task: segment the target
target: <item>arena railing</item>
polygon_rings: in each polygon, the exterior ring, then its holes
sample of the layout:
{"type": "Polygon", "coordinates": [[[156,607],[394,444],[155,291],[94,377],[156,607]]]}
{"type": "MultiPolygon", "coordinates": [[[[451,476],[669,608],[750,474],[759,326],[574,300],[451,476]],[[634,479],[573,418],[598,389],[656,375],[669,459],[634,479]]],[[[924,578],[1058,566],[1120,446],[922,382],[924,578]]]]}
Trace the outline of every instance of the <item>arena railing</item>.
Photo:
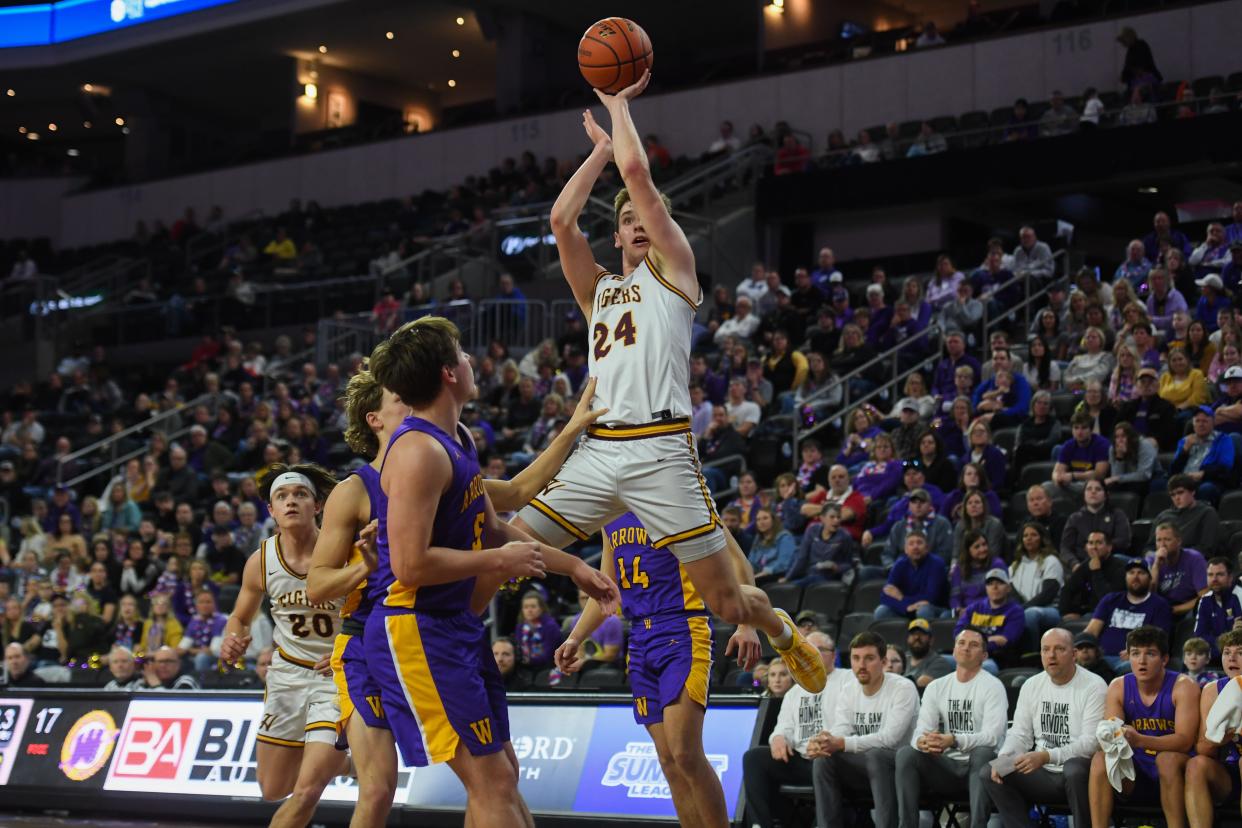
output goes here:
{"type": "Polygon", "coordinates": [[[209,402],[210,395],[204,394],[165,412],[160,413],[58,459],[56,470],[56,485],[72,487],[103,474],[110,474],[130,460],[140,457],[149,451],[146,446],[123,453],[119,452],[121,441],[132,436],[142,436],[151,431],[162,431],[170,441],[189,432],[190,425],[182,423],[182,427],[166,430],[159,427],[181,418],[183,412],[191,410],[198,404],[209,402]],[[84,459],[96,463],[93,467],[69,479],[64,478],[65,466],[69,461],[84,459]],[[100,461],[96,455],[101,456],[106,453],[110,455],[108,459],[100,461]]]}
{"type": "Polygon", "coordinates": [[[991,318],[989,312],[987,303],[983,303],[983,313],[981,324],[982,347],[988,340],[991,330],[1003,322],[1014,317],[1015,313],[1021,311],[1024,319],[1023,330],[1029,332],[1031,325],[1031,312],[1035,303],[1046,295],[1053,285],[1070,277],[1070,258],[1068,249],[1062,249],[1054,252],[1053,256],[1054,262],[1059,261],[1061,274],[1040,280],[1036,292],[1031,293],[1031,277],[1029,273],[1018,274],[993,290],[998,293],[1010,288],[1019,282],[1023,283],[1023,300],[1005,309],[1003,313],[991,318]]]}
{"type": "MultiPolygon", "coordinates": [[[[852,409],[889,394],[889,390],[899,386],[912,373],[923,370],[937,358],[938,348],[930,348],[928,357],[920,360],[903,371],[900,367],[901,354],[922,338],[937,344],[943,335],[943,329],[939,322],[932,322],[928,327],[877,355],[867,362],[830,383],[812,395],[798,402],[791,418],[792,428],[791,435],[792,445],[796,447],[801,440],[818,432],[852,409]],[[827,399],[830,393],[839,389],[842,394],[842,404],[835,414],[808,426],[802,423],[801,410],[827,399]],[[850,380],[860,377],[869,370],[890,362],[893,369],[890,377],[856,399],[851,399],[850,380]]],[[[792,468],[796,470],[800,462],[798,452],[794,450],[791,454],[792,468]]]]}

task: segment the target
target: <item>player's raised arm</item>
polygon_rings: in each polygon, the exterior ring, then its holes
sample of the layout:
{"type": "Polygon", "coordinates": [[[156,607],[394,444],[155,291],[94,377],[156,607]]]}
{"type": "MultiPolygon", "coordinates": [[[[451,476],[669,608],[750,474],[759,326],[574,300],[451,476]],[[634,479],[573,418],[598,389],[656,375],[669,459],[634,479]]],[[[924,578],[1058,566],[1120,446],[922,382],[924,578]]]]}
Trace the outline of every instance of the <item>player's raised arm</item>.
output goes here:
{"type": "Polygon", "coordinates": [[[545,571],[538,545],[531,543],[505,544],[502,548],[484,549],[481,553],[465,554],[461,551],[431,546],[432,533],[439,500],[452,481],[453,467],[445,451],[433,438],[419,433],[410,433],[392,445],[386,456],[383,479],[390,506],[388,513],[388,539],[393,573],[402,584],[424,586],[454,582],[481,575],[502,575],[506,577],[541,577],[545,571]]]}
{"type": "Polygon", "coordinates": [[[590,405],[595,393],[597,379],[592,376],[584,386],[573,415],[570,420],[544,451],[529,465],[511,480],[488,480],[484,482],[485,490],[495,510],[499,512],[509,512],[516,511],[531,501],[550,481],[562,466],[572,450],[578,438],[588,426],[608,412],[607,408],[591,410],[590,405]]]}
{"type": "Polygon", "coordinates": [[[631,116],[628,103],[646,88],[651,76],[649,70],[635,83],[613,96],[596,89],[596,94],[608,109],[612,123],[613,154],[621,176],[652,248],[656,253],[657,265],[664,265],[665,275],[679,289],[688,296],[698,296],[699,286],[696,280],[694,257],[690,244],[681,229],[673,219],[652,179],[646,154],[631,116]]]}
{"type": "Polygon", "coordinates": [[[579,228],[578,219],[601,172],[612,159],[612,142],[606,132],[597,125],[589,111],[584,111],[584,128],[593,145],[592,153],[568,181],[553,205],[550,216],[550,223],[556,242],[562,269],[586,320],[590,319],[596,278],[604,269],[596,263],[589,242],[579,228]]]}
{"type": "Polygon", "coordinates": [[[349,564],[357,531],[360,496],[370,506],[360,477],[353,475],[332,490],[325,503],[321,528],[312,557],[307,579],[307,599],[313,603],[326,602],[349,594],[370,573],[368,563],[365,558],[354,564],[349,564]]]}

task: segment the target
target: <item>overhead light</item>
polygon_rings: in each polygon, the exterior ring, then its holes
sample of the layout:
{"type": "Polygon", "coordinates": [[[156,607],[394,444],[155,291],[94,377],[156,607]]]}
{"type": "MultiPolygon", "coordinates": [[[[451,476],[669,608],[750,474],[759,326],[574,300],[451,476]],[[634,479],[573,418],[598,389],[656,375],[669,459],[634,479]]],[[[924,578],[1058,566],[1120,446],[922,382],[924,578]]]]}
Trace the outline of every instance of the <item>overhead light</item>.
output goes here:
{"type": "Polygon", "coordinates": [[[87,129],[91,129],[93,125],[91,121],[88,120],[83,122],[83,127],[87,129]]]}
{"type": "Polygon", "coordinates": [[[40,135],[36,132],[27,132],[26,136],[28,140],[36,141],[39,140],[40,135]]]}
{"type": "Polygon", "coordinates": [[[304,96],[309,99],[314,100],[318,98],[318,88],[316,83],[306,83],[304,86],[304,96]]]}
{"type": "Polygon", "coordinates": [[[6,95],[9,97],[13,97],[17,94],[13,88],[8,88],[6,91],[6,95]]]}
{"type": "Polygon", "coordinates": [[[1155,187],[1138,187],[1138,192],[1142,194],[1156,194],[1160,191],[1155,187]]]}
{"type": "Polygon", "coordinates": [[[460,50],[456,49],[453,49],[451,53],[452,57],[455,58],[460,58],[461,54],[460,50]]]}
{"type": "Polygon", "coordinates": [[[393,40],[395,36],[393,31],[388,31],[385,35],[386,39],[391,40],[393,40]]]}
{"type": "Polygon", "coordinates": [[[454,79],[450,79],[447,81],[447,85],[451,88],[452,88],[456,87],[457,83],[454,79]]]}
{"type": "Polygon", "coordinates": [[[48,132],[56,132],[58,128],[57,124],[53,123],[48,123],[48,132]]]}
{"type": "Polygon", "coordinates": [[[328,49],[326,45],[320,45],[318,48],[319,53],[323,54],[327,54],[328,49]]]}
{"type": "Polygon", "coordinates": [[[79,157],[80,153],[78,149],[74,148],[67,149],[67,156],[72,157],[79,157]]]}
{"type": "Polygon", "coordinates": [[[116,117],[115,120],[115,125],[124,127],[125,123],[125,119],[122,117],[116,117]]]}
{"type": "Polygon", "coordinates": [[[83,91],[90,92],[94,90],[93,84],[89,83],[85,83],[82,87],[83,91]]]}
{"type": "Polygon", "coordinates": [[[28,130],[27,129],[27,128],[23,126],[19,126],[18,130],[20,134],[26,134],[28,130]]]}
{"type": "Polygon", "coordinates": [[[465,22],[465,18],[460,16],[456,18],[456,24],[460,26],[464,26],[465,22]]]}

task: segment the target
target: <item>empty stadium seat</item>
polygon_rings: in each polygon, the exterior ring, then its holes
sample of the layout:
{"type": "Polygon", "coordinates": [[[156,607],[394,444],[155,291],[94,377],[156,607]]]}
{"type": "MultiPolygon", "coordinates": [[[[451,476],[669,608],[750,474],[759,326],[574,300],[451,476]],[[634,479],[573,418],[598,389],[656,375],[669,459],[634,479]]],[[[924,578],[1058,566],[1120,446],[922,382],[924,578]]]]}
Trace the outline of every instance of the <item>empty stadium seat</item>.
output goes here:
{"type": "Polygon", "coordinates": [[[849,606],[850,592],[846,586],[839,582],[827,582],[808,587],[802,597],[801,610],[810,610],[823,615],[831,622],[838,622],[849,606]]]}
{"type": "Polygon", "coordinates": [[[1129,551],[1131,555],[1138,555],[1145,549],[1152,534],[1153,530],[1153,520],[1141,519],[1131,522],[1131,547],[1129,551]]]}
{"type": "Polygon", "coordinates": [[[954,644],[954,631],[957,623],[955,619],[949,618],[935,620],[931,622],[932,649],[936,652],[951,652],[954,644]]]}
{"type": "Polygon", "coordinates": [[[1029,463],[1020,470],[1017,489],[1021,492],[1025,492],[1030,486],[1045,483],[1051,480],[1054,463],[1050,461],[1029,463]]]}
{"type": "Polygon", "coordinates": [[[796,584],[786,584],[773,583],[762,586],[762,588],[769,598],[773,606],[785,610],[792,616],[798,612],[803,588],[796,584]]]}
{"type": "Polygon", "coordinates": [[[875,621],[869,627],[870,631],[880,635],[886,643],[896,645],[904,650],[908,623],[908,619],[887,619],[875,621]]]}
{"type": "Polygon", "coordinates": [[[887,580],[871,579],[855,584],[852,600],[850,606],[853,613],[864,612],[870,614],[879,604],[883,588],[887,580]]]}
{"type": "Polygon", "coordinates": [[[1218,514],[1222,520],[1242,519],[1242,490],[1233,490],[1225,493],[1222,497],[1219,505],[1217,509],[1218,514]]]}
{"type": "Polygon", "coordinates": [[[1131,522],[1137,520],[1139,516],[1140,497],[1137,493],[1120,491],[1118,492],[1110,493],[1108,499],[1113,506],[1122,510],[1131,522]]]}
{"type": "Polygon", "coordinates": [[[852,612],[844,616],[841,623],[838,649],[843,652],[847,651],[849,643],[854,636],[869,629],[875,619],[873,613],[867,612],[852,612]]]}
{"type": "Polygon", "coordinates": [[[1172,503],[1170,498],[1166,490],[1153,490],[1148,492],[1144,499],[1141,515],[1142,518],[1154,519],[1159,513],[1171,507],[1172,503]]]}

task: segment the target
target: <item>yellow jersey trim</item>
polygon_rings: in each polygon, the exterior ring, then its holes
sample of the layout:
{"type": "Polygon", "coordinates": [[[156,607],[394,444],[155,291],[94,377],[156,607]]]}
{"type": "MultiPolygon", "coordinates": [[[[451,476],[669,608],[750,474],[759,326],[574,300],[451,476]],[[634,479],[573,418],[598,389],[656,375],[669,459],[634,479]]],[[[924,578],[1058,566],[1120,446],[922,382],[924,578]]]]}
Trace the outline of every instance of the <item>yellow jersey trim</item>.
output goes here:
{"type": "Polygon", "coordinates": [[[591,425],[587,430],[588,436],[595,438],[609,440],[631,440],[673,434],[688,433],[690,429],[690,419],[682,417],[660,422],[632,425],[608,426],[591,425]]]}
{"type": "Polygon", "coordinates": [[[676,287],[667,279],[663,276],[655,264],[654,257],[649,254],[644,259],[653,275],[658,282],[683,300],[688,304],[692,311],[698,312],[698,304],[691,300],[686,294],[676,287]]]}
{"type": "Polygon", "coordinates": [[[314,669],[315,662],[300,659],[290,655],[285,651],[281,647],[277,646],[277,652],[284,660],[297,666],[309,669],[314,669]]]}
{"type": "Polygon", "coordinates": [[[304,741],[280,739],[262,734],[256,734],[256,740],[260,742],[280,746],[300,749],[305,747],[304,741]]]}
{"type": "Polygon", "coordinates": [[[651,544],[654,549],[662,549],[672,544],[693,539],[709,533],[716,529],[718,524],[714,515],[711,520],[706,524],[675,534],[667,536],[651,544]]]}
{"type": "Polygon", "coordinates": [[[275,550],[278,561],[288,574],[299,580],[306,580],[308,574],[304,573],[300,574],[293,570],[284,560],[281,543],[281,535],[277,534],[274,540],[275,550]]]}
{"type": "Polygon", "coordinates": [[[557,512],[549,506],[536,498],[529,503],[535,508],[579,540],[586,541],[589,536],[566,518],[557,512]]]}
{"type": "Polygon", "coordinates": [[[336,731],[338,726],[336,722],[326,721],[318,721],[307,724],[304,729],[305,732],[309,732],[315,730],[323,730],[328,729],[336,731]]]}

